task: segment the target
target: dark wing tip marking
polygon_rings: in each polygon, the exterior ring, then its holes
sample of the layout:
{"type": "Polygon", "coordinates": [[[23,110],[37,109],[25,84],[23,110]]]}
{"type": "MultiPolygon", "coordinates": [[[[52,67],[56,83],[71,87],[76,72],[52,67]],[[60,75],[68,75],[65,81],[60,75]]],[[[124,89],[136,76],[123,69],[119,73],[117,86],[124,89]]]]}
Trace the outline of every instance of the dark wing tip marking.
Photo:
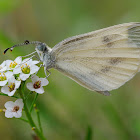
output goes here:
{"type": "Polygon", "coordinates": [[[135,23],[131,25],[128,29],[128,37],[130,40],[131,41],[139,47],[140,47],[140,23],[135,23]]]}
{"type": "Polygon", "coordinates": [[[111,95],[109,91],[95,91],[102,94],[106,96],[110,96],[111,95]]]}

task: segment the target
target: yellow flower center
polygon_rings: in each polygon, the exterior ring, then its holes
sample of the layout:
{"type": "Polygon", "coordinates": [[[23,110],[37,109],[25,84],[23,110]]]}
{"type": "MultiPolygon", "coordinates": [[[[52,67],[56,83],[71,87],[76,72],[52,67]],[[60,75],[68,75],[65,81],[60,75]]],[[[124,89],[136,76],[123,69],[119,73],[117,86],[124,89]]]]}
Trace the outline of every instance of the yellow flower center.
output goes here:
{"type": "Polygon", "coordinates": [[[15,83],[11,83],[8,87],[9,87],[9,90],[10,92],[14,90],[15,88],[15,83]]]}
{"type": "Polygon", "coordinates": [[[0,73],[0,81],[4,81],[7,80],[7,79],[4,73],[0,73]]]}
{"type": "Polygon", "coordinates": [[[10,63],[9,67],[12,68],[16,68],[14,67],[18,64],[14,61],[10,63]]]}
{"type": "Polygon", "coordinates": [[[29,74],[30,72],[30,66],[26,64],[23,64],[21,67],[22,72],[25,74],[29,74]]]}
{"type": "Polygon", "coordinates": [[[34,88],[37,89],[41,87],[41,81],[36,81],[33,85],[34,88]]]}
{"type": "Polygon", "coordinates": [[[19,106],[15,106],[13,109],[13,112],[17,112],[19,110],[19,106]]]}

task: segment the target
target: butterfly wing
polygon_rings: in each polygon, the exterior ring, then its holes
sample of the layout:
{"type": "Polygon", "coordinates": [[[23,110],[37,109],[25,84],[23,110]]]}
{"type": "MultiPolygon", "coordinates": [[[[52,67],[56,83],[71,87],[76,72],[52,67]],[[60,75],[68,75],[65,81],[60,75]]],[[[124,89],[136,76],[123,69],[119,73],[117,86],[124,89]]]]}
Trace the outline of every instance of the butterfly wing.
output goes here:
{"type": "Polygon", "coordinates": [[[58,44],[53,48],[52,52],[52,56],[55,56],[55,64],[54,68],[55,68],[69,77],[81,85],[87,88],[104,94],[105,95],[109,95],[109,91],[110,91],[119,87],[129,80],[139,71],[140,63],[140,23],[126,23],[124,24],[117,25],[110,27],[106,28],[96,31],[68,38],[58,44]]]}

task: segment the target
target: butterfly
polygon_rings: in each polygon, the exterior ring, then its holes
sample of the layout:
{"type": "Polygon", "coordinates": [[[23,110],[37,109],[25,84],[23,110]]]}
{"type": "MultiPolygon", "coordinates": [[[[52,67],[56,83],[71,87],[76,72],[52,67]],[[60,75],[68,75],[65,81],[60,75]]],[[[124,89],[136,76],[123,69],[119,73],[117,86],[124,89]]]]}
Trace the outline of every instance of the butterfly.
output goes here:
{"type": "Polygon", "coordinates": [[[110,95],[109,91],[113,90],[118,88],[124,84],[136,75],[136,73],[140,71],[140,23],[124,23],[95,31],[75,36],[66,39],[55,45],[52,49],[44,43],[36,41],[31,42],[27,40],[23,43],[14,46],[5,50],[4,53],[9,49],[13,50],[14,47],[31,44],[37,45],[35,49],[39,56],[40,60],[43,64],[45,71],[52,68],[56,69],[64,74],[82,86],[90,90],[99,92],[106,96],[110,95]]]}

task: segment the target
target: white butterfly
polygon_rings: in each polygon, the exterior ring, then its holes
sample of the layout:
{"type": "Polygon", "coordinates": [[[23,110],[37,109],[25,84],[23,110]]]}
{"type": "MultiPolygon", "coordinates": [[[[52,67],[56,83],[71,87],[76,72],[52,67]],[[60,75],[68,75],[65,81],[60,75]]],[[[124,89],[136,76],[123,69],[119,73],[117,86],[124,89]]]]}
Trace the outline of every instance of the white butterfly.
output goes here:
{"type": "MultiPolygon", "coordinates": [[[[88,33],[68,38],[64,40],[56,45],[51,49],[44,43],[36,41],[31,42],[27,41],[21,44],[16,45],[10,48],[12,50],[14,47],[22,45],[35,44],[36,46],[36,51],[44,65],[46,71],[51,68],[54,68],[61,72],[75,81],[79,84],[86,88],[91,90],[96,91],[105,95],[109,95],[109,91],[113,90],[118,88],[133,77],[140,69],[140,23],[124,23],[126,24],[121,24],[88,33]]],[[[9,48],[4,51],[6,52],[9,48]]]]}

